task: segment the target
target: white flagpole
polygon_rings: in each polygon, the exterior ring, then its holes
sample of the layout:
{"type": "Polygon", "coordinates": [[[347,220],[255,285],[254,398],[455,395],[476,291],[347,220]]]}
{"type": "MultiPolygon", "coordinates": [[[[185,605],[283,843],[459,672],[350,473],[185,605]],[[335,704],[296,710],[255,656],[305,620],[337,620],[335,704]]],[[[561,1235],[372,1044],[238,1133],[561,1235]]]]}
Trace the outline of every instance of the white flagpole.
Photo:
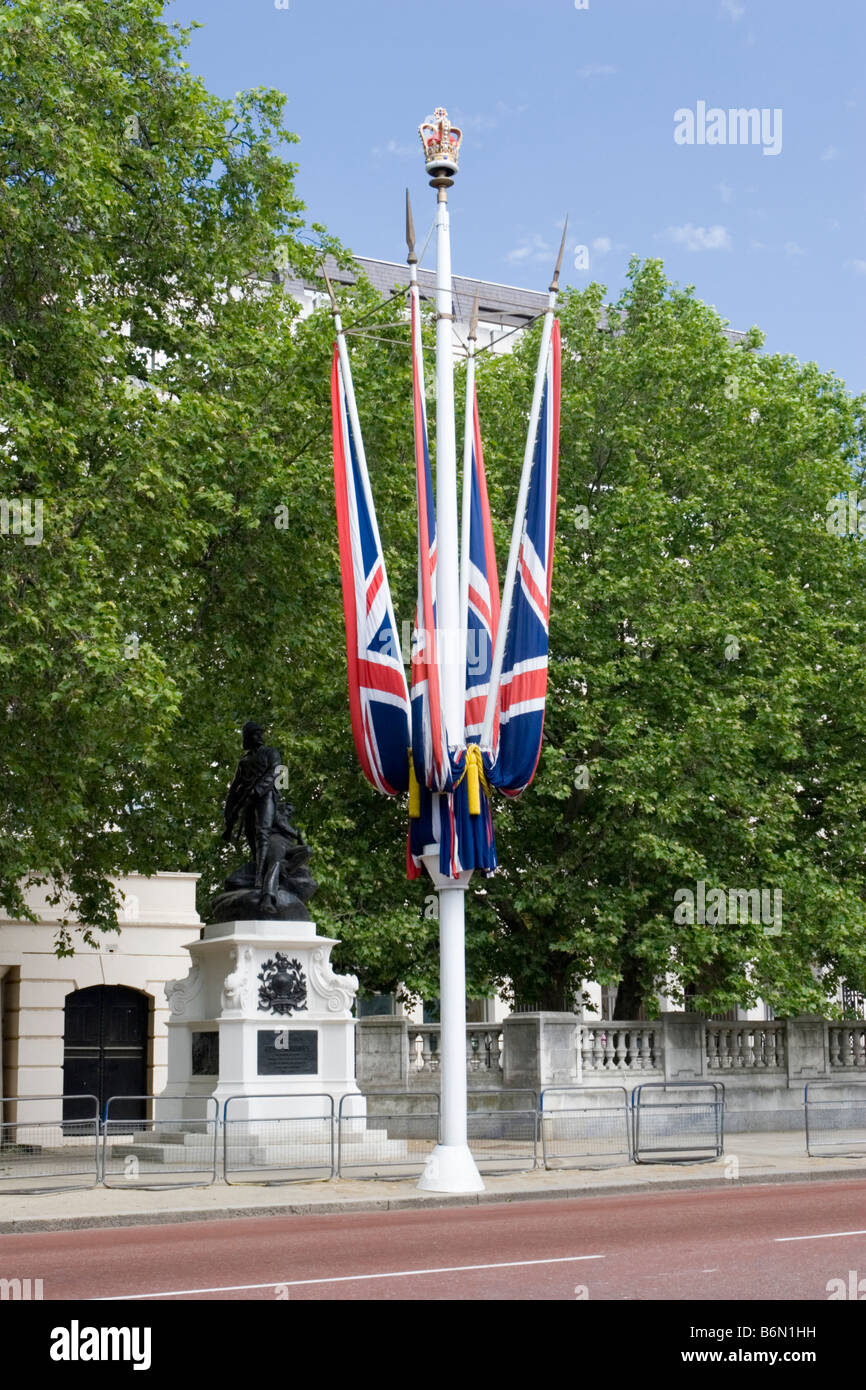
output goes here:
{"type": "MultiPolygon", "coordinates": [[[[416,349],[415,336],[415,325],[417,321],[420,336],[420,303],[417,276],[418,258],[415,249],[415,232],[408,187],[406,193],[406,238],[408,250],[407,260],[410,277],[409,291],[410,297],[410,332],[414,374],[416,349]]],[[[421,612],[416,617],[420,624],[422,645],[437,641],[437,633],[427,633],[424,629],[424,616],[421,612]]],[[[419,548],[418,559],[418,592],[420,593],[421,559],[419,548]]],[[[423,355],[419,347],[420,368],[423,369],[423,355]]],[[[423,380],[422,384],[422,406],[426,407],[423,397],[423,380]]]]}
{"type": "MultiPolygon", "coordinates": [[[[461,647],[468,648],[469,623],[468,619],[471,524],[472,464],[474,440],[475,346],[477,335],[479,292],[476,291],[470,323],[466,377],[462,494],[460,583],[461,647]]],[[[466,662],[464,662],[463,702],[465,711],[466,682],[466,662]]]]}
{"type": "Polygon", "coordinates": [[[543,390],[548,361],[559,280],[567,232],[567,220],[549,293],[548,305],[545,314],[524,457],[503,592],[500,621],[495,643],[481,741],[482,750],[490,750],[499,691],[506,638],[510,621],[516,574],[525,523],[525,516],[532,465],[535,449],[543,390]]]}
{"type": "MultiPolygon", "coordinates": [[[[436,383],[437,387],[436,517],[437,533],[437,624],[444,718],[450,746],[460,746],[464,743],[465,645],[459,639],[461,617],[458,554],[456,439],[453,368],[453,322],[450,238],[447,192],[458,166],[446,112],[442,108],[420,129],[431,186],[437,189],[436,383]]],[[[441,1105],[441,1137],[417,1185],[424,1190],[458,1193],[480,1192],[484,1186],[468,1146],[466,1053],[465,892],[472,873],[464,871],[457,880],[441,876],[437,852],[423,856],[438,893],[440,937],[441,1105]]],[[[439,800],[444,812],[447,799],[439,800]]]]}

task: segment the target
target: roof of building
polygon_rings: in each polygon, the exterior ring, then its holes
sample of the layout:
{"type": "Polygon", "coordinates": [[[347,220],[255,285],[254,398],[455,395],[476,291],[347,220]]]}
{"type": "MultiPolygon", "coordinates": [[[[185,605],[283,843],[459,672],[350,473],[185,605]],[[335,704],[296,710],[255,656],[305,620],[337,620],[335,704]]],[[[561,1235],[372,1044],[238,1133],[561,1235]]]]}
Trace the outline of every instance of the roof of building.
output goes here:
{"type": "MultiPolygon", "coordinates": [[[[547,289],[536,291],[463,276],[453,276],[452,281],[456,317],[461,320],[469,320],[475,295],[479,292],[479,317],[486,321],[494,321],[510,327],[525,327],[546,310],[548,299],[547,289]]],[[[390,293],[396,285],[409,285],[409,266],[377,259],[358,257],[357,262],[374,286],[384,295],[390,293]]],[[[436,272],[418,267],[418,282],[422,297],[431,299],[435,296],[436,272]]]]}
{"type": "MultiPolygon", "coordinates": [[[[452,276],[455,318],[459,321],[469,321],[476,290],[479,294],[479,319],[518,329],[525,328],[547,308],[548,288],[533,290],[465,276],[452,276]]],[[[360,271],[385,298],[398,287],[409,286],[409,268],[406,264],[359,256],[354,259],[360,271]]],[[[360,274],[339,266],[329,255],[326,259],[326,270],[334,283],[346,285],[357,283],[360,274]]],[[[418,281],[422,299],[432,300],[435,295],[436,273],[418,266],[418,281]]],[[[727,338],[733,344],[742,340],[746,334],[740,330],[725,329],[727,338]]],[[[299,282],[288,279],[286,285],[301,287],[299,282]]]]}

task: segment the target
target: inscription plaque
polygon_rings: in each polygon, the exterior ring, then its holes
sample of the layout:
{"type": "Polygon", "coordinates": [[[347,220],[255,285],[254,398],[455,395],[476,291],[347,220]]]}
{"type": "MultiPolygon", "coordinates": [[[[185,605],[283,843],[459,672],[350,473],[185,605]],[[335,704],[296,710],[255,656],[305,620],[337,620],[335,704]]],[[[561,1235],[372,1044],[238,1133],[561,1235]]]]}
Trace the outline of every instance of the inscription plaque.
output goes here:
{"type": "Polygon", "coordinates": [[[218,1031],[200,1032],[194,1031],[192,1035],[192,1075],[219,1075],[219,1035],[218,1031]]]}
{"type": "Polygon", "coordinates": [[[259,1030],[257,1036],[258,1075],[296,1075],[315,1074],[318,1070],[318,1033],[314,1030],[259,1030]]]}

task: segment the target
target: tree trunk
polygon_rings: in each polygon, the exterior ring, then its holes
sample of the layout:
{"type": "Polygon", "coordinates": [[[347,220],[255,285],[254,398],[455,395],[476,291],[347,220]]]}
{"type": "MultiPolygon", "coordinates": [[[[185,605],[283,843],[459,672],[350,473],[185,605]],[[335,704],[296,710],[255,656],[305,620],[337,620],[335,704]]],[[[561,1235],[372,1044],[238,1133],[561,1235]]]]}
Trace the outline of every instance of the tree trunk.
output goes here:
{"type": "Polygon", "coordinates": [[[565,978],[560,981],[552,980],[541,992],[538,1002],[539,1009],[543,1011],[552,1011],[556,1012],[565,1011],[571,1008],[571,1001],[565,978]]]}
{"type": "Polygon", "coordinates": [[[634,962],[628,961],[625,967],[623,976],[618,989],[613,1017],[615,1021],[622,1021],[635,1020],[643,1002],[643,991],[639,981],[638,970],[634,962]]]}
{"type": "Polygon", "coordinates": [[[536,1003],[538,1009],[544,1011],[567,1011],[571,1009],[573,991],[570,984],[569,962],[563,961],[562,968],[558,970],[551,964],[543,984],[538,988],[536,1003]]]}

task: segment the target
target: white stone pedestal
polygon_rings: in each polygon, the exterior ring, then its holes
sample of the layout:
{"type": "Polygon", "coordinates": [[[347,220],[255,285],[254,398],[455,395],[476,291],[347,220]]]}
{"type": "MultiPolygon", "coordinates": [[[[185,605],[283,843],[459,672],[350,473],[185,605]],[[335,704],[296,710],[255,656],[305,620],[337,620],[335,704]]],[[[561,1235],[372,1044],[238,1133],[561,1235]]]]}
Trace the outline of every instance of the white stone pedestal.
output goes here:
{"type": "Polygon", "coordinates": [[[317,936],[314,923],[251,920],[212,924],[204,928],[203,938],[186,944],[193,961],[187,976],[165,986],[171,1012],[168,1024],[168,1084],[156,1103],[158,1121],[211,1118],[210,1096],[216,1099],[221,1121],[226,1100],[236,1096],[229,1109],[229,1119],[252,1121],[282,1117],[326,1115],[331,1107],[322,1094],[333,1096],[336,1114],[344,1097],[343,1114],[365,1115],[365,1103],[355,1081],[354,1022],[351,1012],[359,982],[354,976],[335,975],[328,960],[336,940],[317,936]],[[267,962],[288,963],[293,976],[305,989],[305,1008],[293,1004],[289,1012],[282,1012],[279,984],[267,962]],[[263,986],[271,990],[271,997],[262,997],[263,986]]]}

